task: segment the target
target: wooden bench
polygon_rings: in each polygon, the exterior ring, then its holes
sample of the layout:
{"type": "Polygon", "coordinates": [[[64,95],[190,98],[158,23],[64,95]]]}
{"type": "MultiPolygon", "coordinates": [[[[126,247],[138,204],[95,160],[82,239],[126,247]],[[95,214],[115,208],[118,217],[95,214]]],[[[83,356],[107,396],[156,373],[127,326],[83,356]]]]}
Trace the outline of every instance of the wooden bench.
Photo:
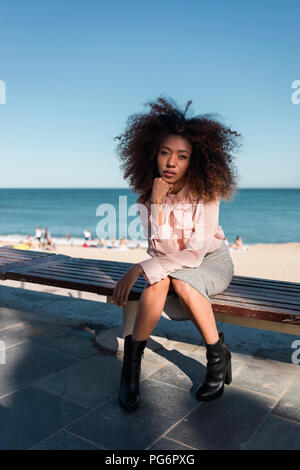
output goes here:
{"type": "MultiPolygon", "coordinates": [[[[300,283],[273,280],[235,275],[226,291],[211,298],[216,321],[269,330],[292,334],[300,334],[300,283]]],[[[8,279],[17,281],[41,284],[80,291],[95,293],[106,297],[107,302],[110,302],[115,284],[130,267],[131,263],[102,260],[75,258],[69,256],[23,250],[16,250],[12,248],[0,248],[0,279],[4,280],[8,279]]],[[[122,338],[132,332],[140,296],[146,284],[144,277],[139,276],[129,295],[128,302],[123,308],[123,325],[122,338]]]]}
{"type": "Polygon", "coordinates": [[[15,249],[8,247],[0,247],[0,270],[6,266],[10,266],[11,267],[15,264],[26,264],[50,256],[56,256],[55,254],[48,252],[43,252],[27,250],[23,250],[15,249]]]}

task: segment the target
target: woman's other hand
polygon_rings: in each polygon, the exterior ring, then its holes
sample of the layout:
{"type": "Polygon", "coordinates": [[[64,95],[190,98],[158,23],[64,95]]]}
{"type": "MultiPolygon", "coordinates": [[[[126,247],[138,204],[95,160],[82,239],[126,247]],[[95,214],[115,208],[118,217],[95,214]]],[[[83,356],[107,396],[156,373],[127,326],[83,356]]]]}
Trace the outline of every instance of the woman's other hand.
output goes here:
{"type": "Polygon", "coordinates": [[[143,272],[143,270],[140,264],[135,264],[127,271],[117,283],[113,291],[111,302],[116,304],[118,306],[122,306],[127,303],[129,294],[131,289],[135,283],[137,279],[143,272]]]}

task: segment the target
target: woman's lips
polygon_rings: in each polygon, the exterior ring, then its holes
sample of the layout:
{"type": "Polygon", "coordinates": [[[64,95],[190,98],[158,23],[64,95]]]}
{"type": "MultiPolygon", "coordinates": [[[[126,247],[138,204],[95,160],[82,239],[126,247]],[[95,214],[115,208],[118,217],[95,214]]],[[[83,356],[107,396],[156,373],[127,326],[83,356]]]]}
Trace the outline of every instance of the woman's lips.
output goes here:
{"type": "Polygon", "coordinates": [[[164,176],[165,176],[169,178],[175,176],[176,174],[177,173],[170,172],[170,173],[166,171],[163,172],[164,176]]]}

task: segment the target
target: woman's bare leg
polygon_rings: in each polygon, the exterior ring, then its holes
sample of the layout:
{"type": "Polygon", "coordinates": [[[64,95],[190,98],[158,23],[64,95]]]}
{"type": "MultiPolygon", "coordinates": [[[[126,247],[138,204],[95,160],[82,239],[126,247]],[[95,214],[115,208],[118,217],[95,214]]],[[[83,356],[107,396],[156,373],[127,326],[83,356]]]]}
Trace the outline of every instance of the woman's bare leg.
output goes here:
{"type": "Polygon", "coordinates": [[[203,337],[204,341],[208,344],[214,344],[219,340],[219,336],[213,311],[210,302],[194,288],[182,280],[171,278],[172,286],[178,296],[181,303],[187,314],[203,337]]]}
{"type": "Polygon", "coordinates": [[[147,340],[160,319],[163,310],[170,285],[170,278],[167,276],[166,278],[144,289],[139,301],[137,314],[132,335],[132,339],[136,341],[142,341],[147,340]]]}

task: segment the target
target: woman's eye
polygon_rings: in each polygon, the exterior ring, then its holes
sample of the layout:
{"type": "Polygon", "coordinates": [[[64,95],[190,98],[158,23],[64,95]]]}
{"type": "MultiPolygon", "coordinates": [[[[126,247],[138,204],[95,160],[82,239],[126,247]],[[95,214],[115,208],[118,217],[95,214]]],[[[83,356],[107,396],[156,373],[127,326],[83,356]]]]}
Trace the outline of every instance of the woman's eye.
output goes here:
{"type": "MultiPolygon", "coordinates": [[[[180,158],[182,158],[186,159],[187,157],[185,155],[181,155],[180,158]]],[[[159,153],[163,154],[167,154],[167,152],[166,151],[162,151],[159,153]]]]}

